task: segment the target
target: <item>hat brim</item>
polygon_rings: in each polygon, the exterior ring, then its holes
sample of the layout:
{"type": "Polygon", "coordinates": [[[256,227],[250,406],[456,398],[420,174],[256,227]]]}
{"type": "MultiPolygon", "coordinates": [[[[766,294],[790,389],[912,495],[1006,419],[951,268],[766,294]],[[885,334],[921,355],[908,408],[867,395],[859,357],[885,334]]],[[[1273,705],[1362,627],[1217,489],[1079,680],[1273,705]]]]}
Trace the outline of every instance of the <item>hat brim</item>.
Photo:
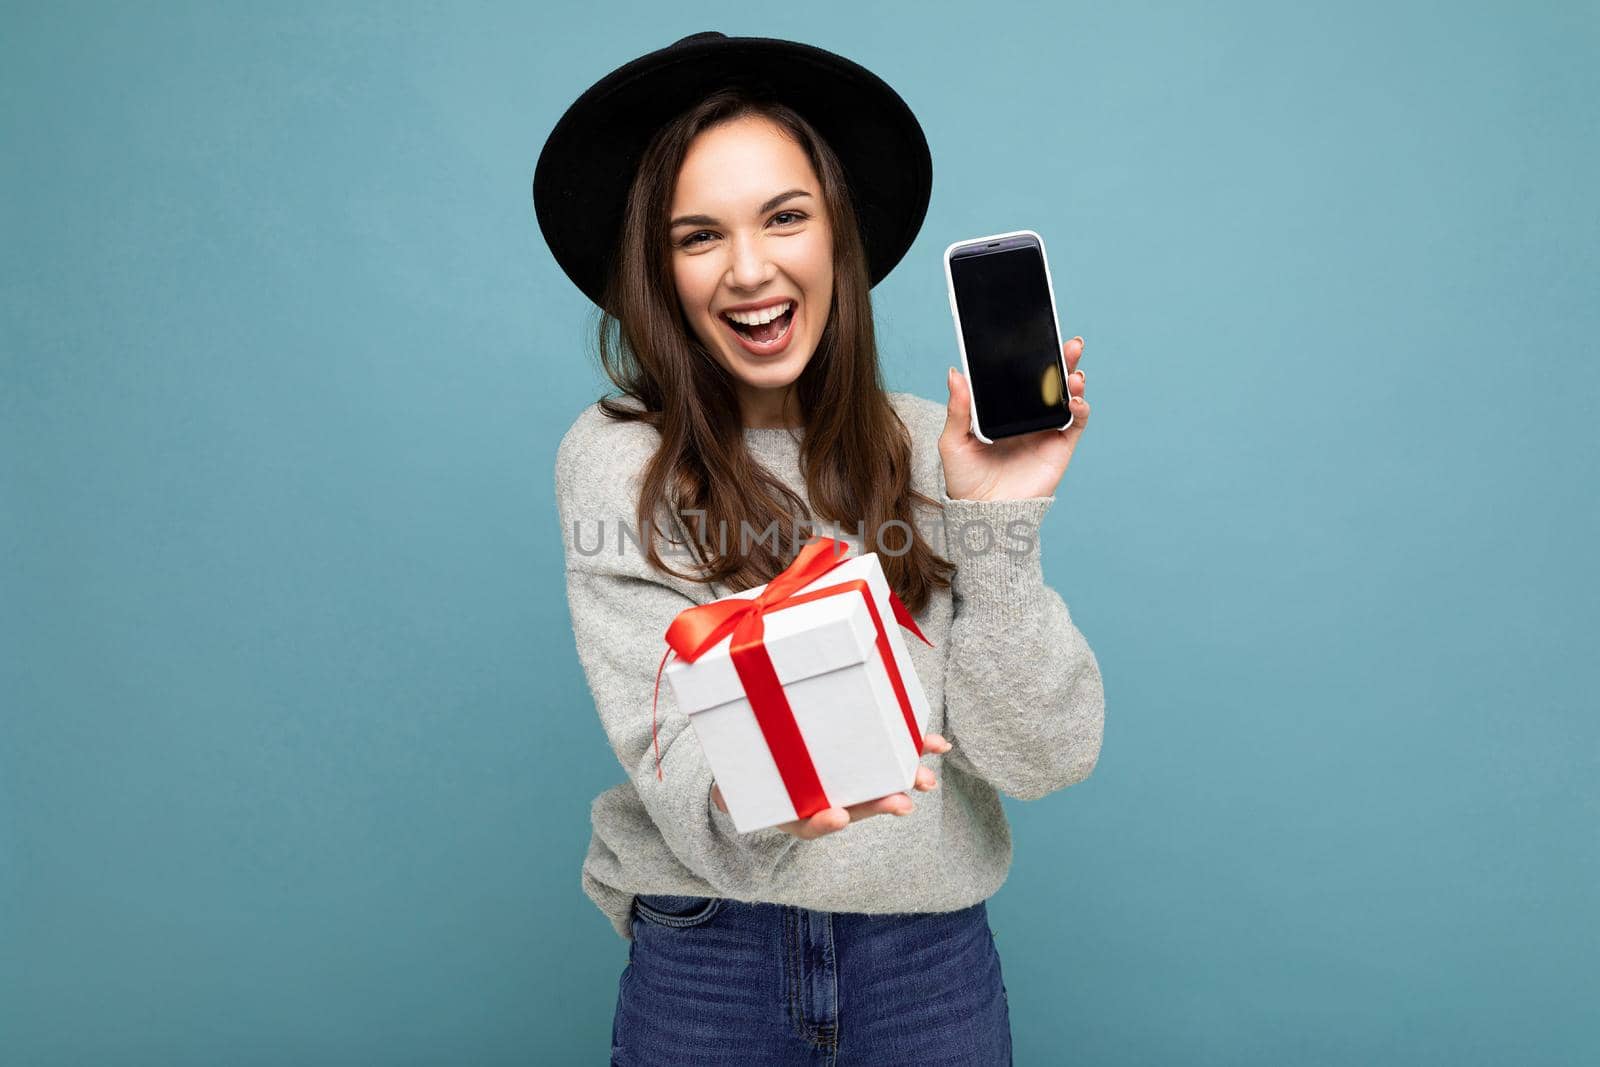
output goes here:
{"type": "Polygon", "coordinates": [[[765,38],[708,36],[683,41],[626,63],[586,90],[563,114],[544,145],[534,171],[533,196],[538,222],[549,247],[568,277],[596,304],[601,304],[610,257],[618,242],[626,198],[645,148],[663,125],[719,88],[731,85],[749,86],[791,107],[813,125],[838,156],[851,191],[868,260],[869,284],[876,285],[901,261],[922,226],[931,195],[932,163],[923,129],[900,95],[871,71],[839,55],[796,42],[765,38]]]}

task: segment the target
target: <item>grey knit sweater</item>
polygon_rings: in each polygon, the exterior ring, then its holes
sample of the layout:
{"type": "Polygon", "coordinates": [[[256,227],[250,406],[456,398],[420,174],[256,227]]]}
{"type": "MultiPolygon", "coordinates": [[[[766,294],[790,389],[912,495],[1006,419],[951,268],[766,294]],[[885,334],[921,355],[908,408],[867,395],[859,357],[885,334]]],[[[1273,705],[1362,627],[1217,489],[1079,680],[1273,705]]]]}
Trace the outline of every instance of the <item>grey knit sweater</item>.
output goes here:
{"type": "MultiPolygon", "coordinates": [[[[940,777],[939,789],[910,793],[915,809],[906,816],[878,815],[808,842],[772,827],[742,835],[711,799],[712,772],[664,677],[657,710],[661,779],[657,778],[650,702],[668,626],[681,609],[723,597],[731,591],[664,575],[646,562],[634,520],[640,473],[660,438],[647,424],[612,422],[591,404],[559,442],[555,489],[565,545],[567,591],[577,649],[604,731],[628,778],[597,796],[591,807],[593,834],[582,872],[582,887],[623,938],[631,938],[630,907],[636,893],[710,896],[796,905],[819,910],[879,913],[959,910],[987,898],[1001,886],[1011,862],[1011,838],[997,791],[1031,800],[1085,779],[1098,761],[1105,703],[1097,661],[1059,594],[1043,583],[1038,527],[1055,496],[1005,501],[949,500],[937,443],[945,421],[945,406],[907,393],[888,394],[913,438],[914,488],[945,504],[943,515],[921,506],[914,520],[935,551],[958,565],[950,589],[937,591],[915,620],[932,644],[905,642],[932,709],[926,732],[941,733],[954,745],[945,755],[922,758],[940,777]]],[[[799,465],[798,431],[762,428],[743,431],[752,455],[810,504],[799,465]]],[[[810,531],[849,542],[852,556],[863,551],[859,529],[819,520],[810,531]]],[[[663,558],[676,570],[693,574],[693,558],[663,548],[663,558]]]]}

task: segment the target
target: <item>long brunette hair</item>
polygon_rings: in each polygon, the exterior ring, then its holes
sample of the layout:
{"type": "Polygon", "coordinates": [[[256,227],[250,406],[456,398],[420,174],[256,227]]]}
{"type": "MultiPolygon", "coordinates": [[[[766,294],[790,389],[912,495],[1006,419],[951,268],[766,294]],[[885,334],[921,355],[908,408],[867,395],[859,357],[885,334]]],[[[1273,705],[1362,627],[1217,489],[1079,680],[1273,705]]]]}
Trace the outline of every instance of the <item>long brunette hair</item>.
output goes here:
{"type": "Polygon", "coordinates": [[[707,352],[682,310],[670,264],[669,213],[677,176],[692,140],[704,130],[746,115],[761,115],[786,131],[806,152],[820,184],[833,235],[834,288],[830,315],[815,352],[793,386],[805,424],[799,460],[814,517],[860,533],[864,552],[877,552],[888,582],[913,613],[925,606],[934,588],[947,588],[954,565],[934,552],[911,519],[913,501],[938,508],[940,502],[911,488],[911,437],[886,394],[877,357],[865,251],[842,165],[815,128],[789,107],[734,88],[717,91],[664,127],[645,151],[632,185],[619,238],[611,259],[598,335],[601,366],[623,396],[602,398],[598,407],[611,419],[646,422],[660,433],[660,445],[643,472],[635,525],[651,566],[681,578],[722,584],[734,592],[767,582],[792,560],[805,503],[751,457],[744,446],[742,417],[733,376],[707,352]],[[672,515],[696,514],[693,535],[702,572],[687,576],[666,566],[657,550],[654,517],[663,506],[672,515]],[[762,539],[775,526],[776,546],[762,539]]]}

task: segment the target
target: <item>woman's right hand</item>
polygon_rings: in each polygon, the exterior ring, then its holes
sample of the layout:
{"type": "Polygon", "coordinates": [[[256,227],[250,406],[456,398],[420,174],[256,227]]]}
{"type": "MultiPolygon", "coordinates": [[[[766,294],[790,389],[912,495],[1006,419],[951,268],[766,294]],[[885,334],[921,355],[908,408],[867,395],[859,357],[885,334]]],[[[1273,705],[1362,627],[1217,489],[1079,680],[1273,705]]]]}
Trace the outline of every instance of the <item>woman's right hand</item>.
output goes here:
{"type": "MultiPolygon", "coordinates": [[[[907,815],[913,810],[913,803],[908,793],[899,792],[880,798],[844,807],[831,807],[818,812],[806,819],[799,819],[780,824],[776,827],[802,839],[812,839],[843,829],[852,822],[882,814],[907,815]]],[[[943,754],[951,748],[951,743],[938,734],[926,734],[924,738],[923,754],[943,754]]],[[[937,778],[931,768],[918,766],[914,786],[918,791],[929,791],[938,787],[937,778]]],[[[718,808],[726,814],[728,809],[717,786],[713,783],[711,795],[718,808]]]]}

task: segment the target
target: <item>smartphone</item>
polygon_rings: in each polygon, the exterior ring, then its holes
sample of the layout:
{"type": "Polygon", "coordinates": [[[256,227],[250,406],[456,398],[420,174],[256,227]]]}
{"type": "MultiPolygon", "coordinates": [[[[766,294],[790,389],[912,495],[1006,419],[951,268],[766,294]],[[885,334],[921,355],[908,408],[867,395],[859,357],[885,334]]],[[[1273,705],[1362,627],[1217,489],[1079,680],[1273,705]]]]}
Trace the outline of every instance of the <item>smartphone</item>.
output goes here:
{"type": "Polygon", "coordinates": [[[971,389],[971,431],[984,443],[1046,429],[1066,429],[1072,422],[1067,385],[1067,370],[1043,239],[1033,230],[1021,230],[953,242],[944,253],[944,267],[963,371],[971,389]]]}

